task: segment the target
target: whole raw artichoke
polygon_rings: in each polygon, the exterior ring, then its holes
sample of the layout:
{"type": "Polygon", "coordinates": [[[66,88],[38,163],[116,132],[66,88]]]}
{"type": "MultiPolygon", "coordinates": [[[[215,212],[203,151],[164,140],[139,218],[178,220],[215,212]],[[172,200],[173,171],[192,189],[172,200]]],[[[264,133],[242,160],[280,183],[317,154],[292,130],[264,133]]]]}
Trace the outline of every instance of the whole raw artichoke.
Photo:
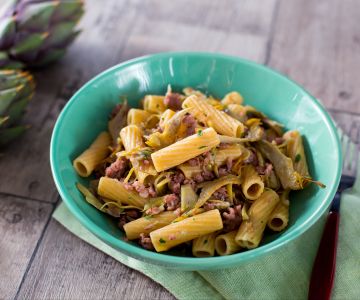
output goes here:
{"type": "Polygon", "coordinates": [[[27,128],[27,126],[21,125],[17,125],[29,101],[33,95],[35,86],[33,78],[31,74],[27,72],[16,70],[0,70],[0,146],[5,145],[18,136],[27,128]]]}
{"type": "Polygon", "coordinates": [[[66,47],[72,42],[79,32],[75,28],[76,25],[83,13],[83,1],[79,0],[62,0],[58,1],[50,0],[0,0],[0,68],[20,68],[24,66],[35,67],[49,63],[61,57],[65,52],[66,47]]]}

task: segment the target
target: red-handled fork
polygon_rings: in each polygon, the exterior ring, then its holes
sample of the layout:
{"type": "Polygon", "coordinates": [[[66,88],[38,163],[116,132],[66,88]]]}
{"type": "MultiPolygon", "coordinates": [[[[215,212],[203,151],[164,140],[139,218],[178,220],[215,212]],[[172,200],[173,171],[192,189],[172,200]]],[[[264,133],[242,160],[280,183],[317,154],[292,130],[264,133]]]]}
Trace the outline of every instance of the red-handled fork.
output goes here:
{"type": "Polygon", "coordinates": [[[330,210],[314,264],[310,281],[308,300],[329,300],[330,298],[334,280],[336,265],[337,239],[338,241],[339,214],[341,194],[347,189],[353,186],[357,170],[358,157],[359,153],[357,149],[347,136],[342,135],[341,140],[344,147],[344,160],[341,181],[331,206],[330,210]]]}

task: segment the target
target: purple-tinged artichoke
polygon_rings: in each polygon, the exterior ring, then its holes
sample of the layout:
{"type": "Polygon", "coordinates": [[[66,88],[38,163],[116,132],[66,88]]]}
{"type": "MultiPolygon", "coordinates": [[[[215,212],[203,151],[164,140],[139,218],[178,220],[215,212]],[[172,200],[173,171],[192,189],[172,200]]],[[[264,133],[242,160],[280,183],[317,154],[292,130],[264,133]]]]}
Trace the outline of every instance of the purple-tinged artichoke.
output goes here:
{"type": "Polygon", "coordinates": [[[62,0],[58,1],[50,0],[0,0],[0,68],[21,68],[25,66],[32,67],[38,67],[54,61],[64,55],[66,48],[75,38],[79,32],[75,28],[83,13],[83,0],[62,0]]]}
{"type": "Polygon", "coordinates": [[[31,74],[27,72],[16,70],[0,70],[0,146],[3,146],[7,144],[26,130],[27,126],[21,125],[17,125],[23,114],[29,101],[33,95],[35,86],[33,78],[31,74]]]}

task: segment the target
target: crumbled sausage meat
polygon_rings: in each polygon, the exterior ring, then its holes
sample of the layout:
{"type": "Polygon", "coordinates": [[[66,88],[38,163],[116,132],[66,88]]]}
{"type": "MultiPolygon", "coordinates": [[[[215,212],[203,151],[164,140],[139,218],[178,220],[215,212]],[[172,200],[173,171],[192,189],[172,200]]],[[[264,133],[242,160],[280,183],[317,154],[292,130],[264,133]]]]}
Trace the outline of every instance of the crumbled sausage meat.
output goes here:
{"type": "Polygon", "coordinates": [[[124,174],[126,170],[128,165],[128,161],[127,159],[122,157],[118,159],[114,162],[108,167],[106,168],[105,173],[106,176],[112,178],[116,178],[120,180],[121,178],[124,174]]]}
{"type": "Polygon", "coordinates": [[[236,205],[238,206],[228,208],[228,211],[222,213],[222,217],[224,226],[223,230],[226,232],[228,232],[232,231],[236,229],[240,226],[242,220],[241,215],[241,210],[242,206],[240,205],[236,205]]]}
{"type": "Polygon", "coordinates": [[[168,211],[176,210],[179,206],[180,205],[180,201],[179,197],[175,194],[169,194],[164,197],[164,201],[166,205],[168,211]]]}
{"type": "Polygon", "coordinates": [[[172,93],[167,93],[167,94],[164,99],[164,104],[169,108],[175,111],[180,110],[181,110],[182,101],[181,100],[181,94],[170,92],[172,93]]]}
{"type": "Polygon", "coordinates": [[[139,244],[144,248],[148,250],[153,250],[154,248],[153,244],[152,243],[151,238],[143,233],[140,234],[139,244]]]}

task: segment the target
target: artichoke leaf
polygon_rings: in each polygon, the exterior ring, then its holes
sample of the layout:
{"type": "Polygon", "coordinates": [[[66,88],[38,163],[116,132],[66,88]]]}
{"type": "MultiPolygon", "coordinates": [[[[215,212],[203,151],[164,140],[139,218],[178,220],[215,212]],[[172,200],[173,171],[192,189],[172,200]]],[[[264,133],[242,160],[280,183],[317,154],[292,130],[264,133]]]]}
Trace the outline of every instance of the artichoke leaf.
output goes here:
{"type": "Polygon", "coordinates": [[[122,104],[121,108],[120,109],[116,115],[108,122],[108,129],[112,138],[115,144],[119,135],[121,129],[126,126],[127,122],[127,113],[129,109],[126,99],[122,104]]]}
{"type": "Polygon", "coordinates": [[[241,184],[241,180],[240,177],[233,175],[226,175],[215,180],[202,184],[202,189],[200,195],[196,204],[194,208],[197,209],[199,208],[206,203],[207,200],[211,197],[214,192],[223,186],[230,184],[234,184],[239,185],[241,184]]]}
{"type": "Polygon", "coordinates": [[[186,184],[181,186],[181,212],[184,212],[194,208],[196,203],[198,199],[198,196],[193,189],[190,184],[186,184]]]}
{"type": "Polygon", "coordinates": [[[279,179],[284,189],[288,189],[297,190],[302,189],[302,179],[301,175],[297,173],[294,169],[293,163],[291,159],[283,154],[278,148],[277,146],[273,144],[263,140],[256,143],[256,146],[265,157],[270,160],[275,170],[275,172],[279,179]]]}

